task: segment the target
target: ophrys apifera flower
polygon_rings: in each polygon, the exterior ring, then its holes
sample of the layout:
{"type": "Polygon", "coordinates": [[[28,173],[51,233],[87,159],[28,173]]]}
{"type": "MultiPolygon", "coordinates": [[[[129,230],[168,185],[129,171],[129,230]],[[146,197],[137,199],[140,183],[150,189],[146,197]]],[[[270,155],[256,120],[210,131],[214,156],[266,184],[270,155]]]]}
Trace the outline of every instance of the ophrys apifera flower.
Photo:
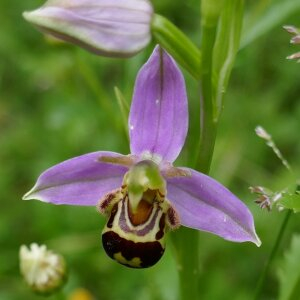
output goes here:
{"type": "Polygon", "coordinates": [[[102,238],[103,245],[108,255],[122,264],[136,268],[148,267],[156,263],[164,253],[166,232],[181,225],[196,229],[213,233],[231,241],[238,242],[251,241],[260,246],[260,241],[255,232],[253,218],[247,207],[225,187],[212,178],[189,168],[174,167],[173,163],[181,151],[187,134],[188,124],[188,115],[187,100],[184,79],[174,60],[161,47],[156,47],[148,62],[144,65],[137,76],[129,118],[130,155],[123,155],[118,153],[101,151],[87,154],[65,161],[47,170],[41,174],[32,190],[25,195],[24,199],[36,199],[54,204],[85,205],[97,206],[99,211],[108,216],[108,221],[103,231],[102,238]]]}

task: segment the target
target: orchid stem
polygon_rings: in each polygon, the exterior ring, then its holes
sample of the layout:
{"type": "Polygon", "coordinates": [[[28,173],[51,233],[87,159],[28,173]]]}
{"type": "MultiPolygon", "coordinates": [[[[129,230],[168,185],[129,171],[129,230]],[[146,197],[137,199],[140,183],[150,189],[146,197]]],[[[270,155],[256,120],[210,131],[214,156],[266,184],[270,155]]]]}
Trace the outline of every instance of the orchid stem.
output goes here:
{"type": "Polygon", "coordinates": [[[263,290],[264,285],[271,265],[275,256],[276,256],[279,246],[283,236],[289,220],[292,213],[292,210],[288,210],[284,218],[280,228],[274,244],[268,259],[260,276],[255,290],[255,294],[254,299],[256,300],[261,299],[260,297],[263,290]]]}
{"type": "Polygon", "coordinates": [[[200,132],[198,148],[198,158],[196,164],[196,169],[204,173],[209,173],[209,171],[212,159],[216,137],[217,121],[214,117],[214,106],[212,86],[212,56],[216,33],[216,26],[206,26],[205,23],[202,27],[202,56],[203,60],[202,67],[202,74],[200,88],[201,88],[200,101],[200,132]]]}
{"type": "Polygon", "coordinates": [[[173,241],[175,245],[175,256],[176,258],[180,284],[180,299],[182,300],[199,299],[198,293],[199,293],[198,285],[199,273],[199,248],[198,237],[199,233],[195,230],[183,227],[173,236],[173,241]]]}
{"type": "Polygon", "coordinates": [[[197,152],[196,169],[204,173],[208,174],[209,172],[214,150],[217,126],[217,118],[215,118],[215,113],[216,111],[214,97],[214,88],[212,80],[213,56],[215,42],[219,15],[220,11],[220,5],[219,1],[210,1],[206,0],[201,2],[201,11],[202,15],[201,24],[201,42],[202,64],[200,82],[200,132],[197,152]]]}
{"type": "MultiPolygon", "coordinates": [[[[217,27],[217,19],[216,22],[212,24],[202,23],[202,53],[201,87],[200,106],[201,104],[200,128],[200,134],[197,152],[197,158],[196,169],[204,173],[208,174],[212,159],[215,144],[217,123],[214,117],[214,107],[212,85],[212,57],[217,27]]],[[[180,300],[199,299],[199,275],[200,271],[199,250],[199,235],[197,231],[186,228],[180,230],[179,234],[176,237],[176,245],[180,285],[180,300]]]]}

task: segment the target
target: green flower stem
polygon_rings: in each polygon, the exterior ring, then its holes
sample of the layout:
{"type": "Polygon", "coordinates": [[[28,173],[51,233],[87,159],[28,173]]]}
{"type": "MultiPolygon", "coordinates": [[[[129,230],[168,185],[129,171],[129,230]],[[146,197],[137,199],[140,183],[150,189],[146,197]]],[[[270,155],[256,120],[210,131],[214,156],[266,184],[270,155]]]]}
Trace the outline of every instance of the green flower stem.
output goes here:
{"type": "Polygon", "coordinates": [[[174,246],[175,255],[179,277],[180,287],[180,299],[183,300],[199,299],[199,290],[198,286],[199,278],[199,269],[200,265],[199,258],[199,245],[198,238],[199,234],[198,231],[183,227],[181,227],[172,237],[175,248],[174,246]]]}
{"type": "MultiPolygon", "coordinates": [[[[180,294],[181,300],[199,299],[199,290],[198,285],[199,279],[198,275],[200,272],[200,264],[198,255],[199,251],[199,233],[195,230],[187,228],[182,228],[175,236],[175,244],[178,255],[177,257],[180,285],[180,294]]],[[[203,69],[202,84],[201,107],[201,131],[199,145],[199,149],[197,169],[204,173],[208,173],[210,168],[211,161],[214,149],[216,134],[216,124],[213,119],[213,108],[211,98],[211,81],[210,77],[211,75],[210,68],[205,62],[204,66],[208,69],[203,69]]],[[[205,36],[209,35],[210,39],[214,37],[210,34],[214,32],[215,29],[206,31],[205,36]]],[[[205,53],[211,45],[212,48],[213,43],[205,45],[209,47],[203,52],[205,53]]]]}
{"type": "MultiPolygon", "coordinates": [[[[192,55],[186,53],[182,47],[184,44],[179,37],[177,43],[173,41],[178,37],[173,32],[172,23],[168,24],[172,30],[166,30],[162,29],[163,20],[153,20],[160,25],[155,25],[164,33],[163,38],[155,36],[158,40],[163,40],[162,46],[166,48],[175,58],[178,62],[186,68],[194,77],[200,81],[200,132],[198,145],[196,151],[196,169],[204,173],[208,174],[210,169],[215,144],[218,121],[218,109],[216,99],[219,93],[223,93],[223,88],[227,85],[237,49],[239,44],[240,34],[240,30],[243,14],[243,0],[231,0],[227,1],[219,0],[201,0],[201,67],[193,68],[192,63],[196,63],[195,57],[196,51],[191,51],[192,55]],[[226,52],[222,47],[222,43],[216,43],[216,36],[220,40],[226,43],[226,52]],[[222,88],[217,91],[216,82],[220,82],[222,88]],[[221,29],[218,27],[221,14],[223,16],[221,25],[221,29]],[[214,56],[216,45],[218,45],[217,51],[221,52],[214,56]],[[185,66],[181,61],[183,57],[184,61],[190,61],[185,66]],[[229,42],[227,39],[230,32],[229,42]],[[178,48],[178,42],[181,44],[178,48]],[[179,54],[176,58],[175,54],[179,54]]],[[[180,230],[178,234],[174,236],[178,266],[180,285],[180,292],[181,300],[194,299],[199,299],[199,270],[200,266],[199,259],[199,236],[197,231],[186,228],[180,230]]],[[[198,56],[200,59],[200,51],[198,56]]]]}
{"type": "MultiPolygon", "coordinates": [[[[214,110],[212,84],[212,69],[213,49],[217,30],[218,18],[213,7],[209,5],[209,18],[202,17],[202,22],[201,26],[202,32],[202,46],[201,50],[202,60],[201,71],[200,75],[201,87],[200,103],[201,107],[200,124],[200,132],[199,145],[197,151],[198,156],[196,169],[207,174],[210,168],[215,143],[217,123],[214,118],[214,110]]],[[[199,232],[188,228],[182,228],[174,238],[176,248],[180,285],[180,294],[181,300],[199,299],[199,275],[200,271],[199,252],[199,232]]],[[[202,14],[205,14],[205,8],[202,7],[202,14]]]]}
{"type": "Polygon", "coordinates": [[[284,218],[280,228],[274,244],[268,259],[260,276],[255,290],[255,294],[254,299],[256,300],[261,299],[261,295],[269,270],[274,258],[275,257],[281,241],[283,236],[289,220],[292,213],[292,210],[288,210],[284,218]]]}
{"type": "Polygon", "coordinates": [[[152,20],[151,28],[153,36],[162,47],[169,52],[176,61],[192,75],[195,79],[199,80],[201,72],[201,52],[187,36],[174,25],[174,24],[164,17],[159,15],[155,14],[152,20]]]}
{"type": "Polygon", "coordinates": [[[215,144],[217,125],[217,121],[214,117],[214,112],[215,110],[213,98],[212,73],[213,48],[214,46],[217,28],[217,23],[210,23],[202,22],[202,70],[200,88],[200,133],[197,151],[198,158],[196,164],[196,169],[204,173],[208,173],[210,168],[215,144]]]}
{"type": "Polygon", "coordinates": [[[241,35],[241,31],[243,23],[244,7],[244,0],[227,0],[224,4],[220,18],[216,40],[214,47],[213,60],[213,75],[215,88],[213,97],[216,110],[214,113],[217,120],[221,113],[223,106],[223,100],[231,72],[234,64],[235,58],[239,48],[241,35]]]}

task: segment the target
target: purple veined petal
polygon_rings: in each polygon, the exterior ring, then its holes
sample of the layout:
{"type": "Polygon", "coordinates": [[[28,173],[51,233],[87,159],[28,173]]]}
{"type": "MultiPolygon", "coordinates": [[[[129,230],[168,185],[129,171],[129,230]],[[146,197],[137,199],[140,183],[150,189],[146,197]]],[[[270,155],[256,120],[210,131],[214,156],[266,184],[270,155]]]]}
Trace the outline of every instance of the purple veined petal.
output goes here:
{"type": "Polygon", "coordinates": [[[35,199],[55,204],[81,205],[88,206],[95,206],[100,199],[104,194],[113,190],[121,186],[123,177],[129,167],[114,164],[99,162],[98,159],[101,156],[108,156],[115,157],[124,155],[112,152],[99,151],[87,154],[70,159],[51,167],[40,175],[35,185],[22,199],[25,200],[35,199]]]}
{"type": "Polygon", "coordinates": [[[167,197],[174,206],[180,217],[182,225],[192,228],[213,233],[222,237],[227,240],[238,242],[250,241],[260,246],[261,242],[256,234],[254,224],[253,217],[246,205],[242,202],[226,188],[215,180],[208,176],[190,169],[183,169],[190,170],[192,176],[184,177],[175,177],[167,179],[167,197]]]}
{"type": "Polygon", "coordinates": [[[165,161],[173,162],[177,157],[181,150],[185,141],[188,127],[188,114],[186,90],[183,75],[170,55],[157,45],[149,59],[139,72],[137,76],[129,119],[129,123],[130,145],[132,154],[140,155],[145,152],[160,156],[165,161]]]}
{"type": "Polygon", "coordinates": [[[153,14],[152,3],[148,0],[48,0],[43,6],[33,11],[23,13],[24,18],[42,31],[65,41],[73,43],[80,46],[93,53],[106,56],[117,57],[126,57],[134,55],[145,47],[150,42],[151,38],[150,25],[153,14]]]}

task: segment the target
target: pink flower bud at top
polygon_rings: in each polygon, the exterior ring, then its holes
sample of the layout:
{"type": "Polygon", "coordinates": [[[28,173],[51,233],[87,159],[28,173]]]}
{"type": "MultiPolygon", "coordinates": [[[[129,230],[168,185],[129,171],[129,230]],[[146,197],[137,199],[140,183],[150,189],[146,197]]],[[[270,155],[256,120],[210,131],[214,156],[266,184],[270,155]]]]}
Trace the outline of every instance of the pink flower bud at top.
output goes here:
{"type": "Polygon", "coordinates": [[[113,57],[128,57],[133,55],[140,51],[149,43],[151,38],[150,25],[153,13],[153,9],[150,1],[146,0],[48,0],[43,6],[33,11],[23,13],[24,18],[43,32],[65,41],[73,43],[95,54],[113,57]]]}

